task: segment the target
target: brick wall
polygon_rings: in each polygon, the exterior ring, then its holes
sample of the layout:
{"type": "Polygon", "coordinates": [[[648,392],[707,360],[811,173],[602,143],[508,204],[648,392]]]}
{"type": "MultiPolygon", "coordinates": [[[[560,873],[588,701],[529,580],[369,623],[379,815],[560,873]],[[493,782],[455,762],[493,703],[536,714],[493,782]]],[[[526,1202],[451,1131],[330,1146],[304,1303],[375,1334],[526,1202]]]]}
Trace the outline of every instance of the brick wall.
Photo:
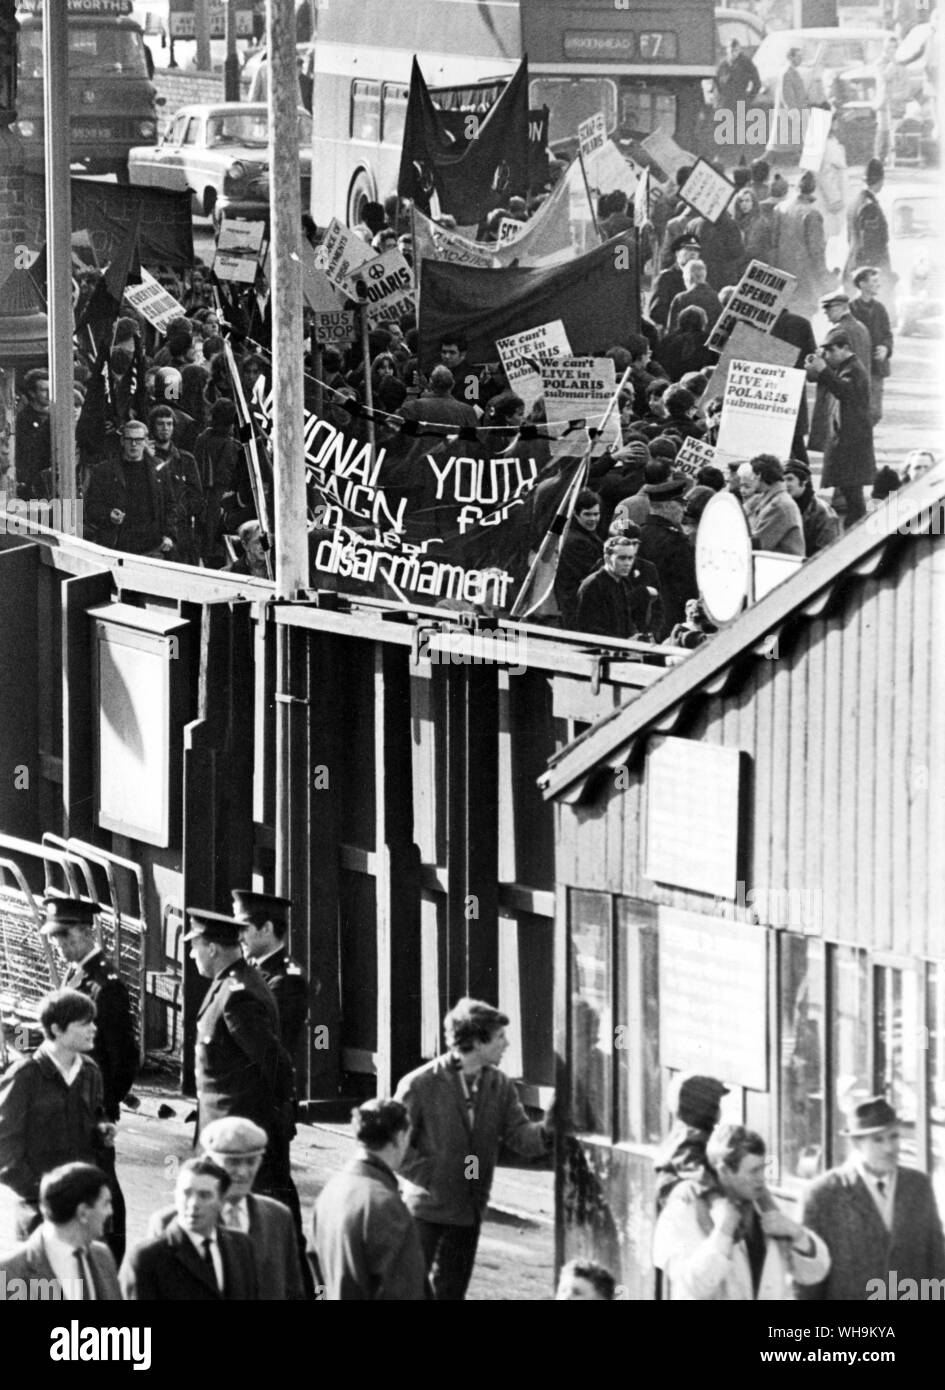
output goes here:
{"type": "MultiPolygon", "coordinates": [[[[197,72],[178,69],[159,69],[155,71],[153,80],[159,97],[165,97],[165,105],[159,108],[159,133],[163,134],[164,129],[179,108],[189,104],[218,102],[224,100],[223,72],[197,72]]],[[[243,100],[247,95],[248,84],[243,83],[243,100]]]]}

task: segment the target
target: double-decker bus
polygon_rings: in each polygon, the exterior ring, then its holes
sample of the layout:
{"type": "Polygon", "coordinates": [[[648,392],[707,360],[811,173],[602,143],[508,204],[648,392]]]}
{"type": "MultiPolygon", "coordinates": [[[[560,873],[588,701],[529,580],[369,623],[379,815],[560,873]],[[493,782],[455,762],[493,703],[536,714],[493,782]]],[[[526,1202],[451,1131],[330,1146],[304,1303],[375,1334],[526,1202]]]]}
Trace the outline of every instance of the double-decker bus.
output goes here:
{"type": "Polygon", "coordinates": [[[531,109],[550,108],[549,139],[552,149],[574,149],[578,123],[602,109],[611,135],[636,140],[661,127],[685,148],[691,146],[703,108],[703,83],[715,70],[714,0],[319,0],[315,43],[313,109],[315,124],[311,213],[318,223],[335,216],[355,222],[366,199],[382,199],[396,188],[411,63],[415,53],[436,101],[445,108],[480,109],[494,99],[526,53],[529,61],[531,109]]]}

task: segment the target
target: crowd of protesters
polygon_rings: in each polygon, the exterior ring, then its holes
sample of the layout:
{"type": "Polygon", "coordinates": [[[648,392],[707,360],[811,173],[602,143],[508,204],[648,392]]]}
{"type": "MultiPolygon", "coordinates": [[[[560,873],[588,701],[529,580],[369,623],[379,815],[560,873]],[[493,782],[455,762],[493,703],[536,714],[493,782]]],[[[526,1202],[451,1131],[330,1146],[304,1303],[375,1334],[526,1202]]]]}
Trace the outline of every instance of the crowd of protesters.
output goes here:
{"type": "MultiPolygon", "coordinates": [[[[727,487],[742,501],[755,548],[808,558],[866,513],[866,488],[879,500],[895,486],[889,466],[876,470],[872,443],[895,345],[890,313],[883,299],[891,287],[888,228],[878,200],[884,169],[874,158],[850,207],[846,272],[827,268],[827,227],[814,174],[802,172],[793,188],[763,160],[729,171],[739,192],[715,223],[697,214],[679,193],[690,170],[661,185],[654,180],[643,244],[645,294],[638,328],[596,349],[613,359],[617,381],[630,372],[619,400],[620,443],[595,447],[560,557],[557,581],[534,620],[600,637],[696,645],[712,630],[699,606],[694,563],[695,530],[711,494],[727,487]],[[817,387],[812,412],[803,397],[789,456],[762,453],[737,468],[675,466],[686,440],[716,442],[723,398],[710,381],[718,355],[706,342],[742,273],[753,258],[794,275],[797,289],[771,331],[796,349],[795,363],[817,387]],[[829,323],[819,347],[812,318],[819,309],[829,323]]],[[[120,551],[267,577],[269,539],[258,517],[271,480],[262,450],[257,468],[246,445],[245,406],[259,377],[270,376],[265,322],[249,321],[234,298],[217,295],[203,264],[181,278],[166,270],[158,277],[183,308],[161,337],[142,319],[127,312],[117,319],[106,344],[79,330],[75,359],[78,479],[87,538],[120,551]]],[[[455,524],[455,510],[434,505],[434,476],[428,461],[462,434],[464,453],[535,460],[540,483],[520,520],[523,573],[548,525],[541,484],[559,471],[545,436],[521,438],[522,424],[544,424],[541,403],[529,414],[507,378],[497,351],[486,361],[469,362],[462,332],[436,343],[436,366],[423,354],[414,315],[370,332],[367,358],[360,345],[306,353],[306,406],[346,433],[373,440],[385,457],[377,482],[390,502],[435,535],[455,524]]],[[[24,376],[16,432],[18,496],[31,500],[51,497],[48,376],[38,368],[24,376]]],[[[396,247],[411,264],[414,246],[401,202],[366,203],[356,230],[378,255],[396,247]]],[[[601,194],[596,214],[602,235],[619,235],[633,225],[625,193],[601,194]]],[[[493,241],[504,218],[526,223],[542,200],[513,198],[484,218],[479,237],[493,241]]],[[[96,292],[96,276],[83,277],[77,323],[96,292]]],[[[321,234],[306,215],[303,230],[316,246],[321,234]]]]}

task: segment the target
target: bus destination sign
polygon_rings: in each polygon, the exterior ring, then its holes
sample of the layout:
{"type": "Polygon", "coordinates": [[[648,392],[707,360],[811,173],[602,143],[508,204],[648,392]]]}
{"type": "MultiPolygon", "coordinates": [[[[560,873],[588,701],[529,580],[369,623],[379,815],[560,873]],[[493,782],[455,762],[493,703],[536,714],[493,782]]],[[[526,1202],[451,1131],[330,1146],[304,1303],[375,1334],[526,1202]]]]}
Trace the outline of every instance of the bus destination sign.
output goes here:
{"type": "Polygon", "coordinates": [[[625,30],[566,30],[563,35],[564,58],[591,61],[627,61],[633,59],[641,61],[675,61],[678,56],[677,34],[671,31],[654,30],[637,33],[625,30]]]}

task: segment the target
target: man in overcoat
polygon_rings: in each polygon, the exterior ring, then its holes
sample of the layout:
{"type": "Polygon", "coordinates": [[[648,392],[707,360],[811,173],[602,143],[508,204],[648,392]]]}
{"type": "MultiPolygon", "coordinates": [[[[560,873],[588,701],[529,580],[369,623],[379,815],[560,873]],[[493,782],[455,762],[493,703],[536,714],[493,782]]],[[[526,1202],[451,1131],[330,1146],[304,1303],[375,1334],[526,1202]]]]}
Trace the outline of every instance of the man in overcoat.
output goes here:
{"type": "Polygon", "coordinates": [[[846,1132],[852,1146],[847,1162],[814,1180],[807,1194],[802,1219],[804,1225],[821,1237],[830,1250],[831,1266],[825,1280],[798,1291],[802,1300],[863,1301],[903,1297],[903,1280],[917,1281],[911,1297],[920,1298],[923,1280],[939,1280],[933,1287],[940,1291],[945,1274],[945,1246],[941,1222],[929,1179],[923,1172],[899,1165],[900,1133],[897,1113],[885,1099],[875,1096],[854,1107],[846,1132]]]}
{"type": "Polygon", "coordinates": [[[870,416],[870,380],[853,351],[846,329],[835,328],[826,336],[821,355],[809,357],[807,363],[808,377],[824,387],[833,396],[824,447],[821,487],[839,490],[845,501],[844,528],[849,528],[867,513],[862,489],[873,481],[875,470],[872,422],[870,416]]]}

